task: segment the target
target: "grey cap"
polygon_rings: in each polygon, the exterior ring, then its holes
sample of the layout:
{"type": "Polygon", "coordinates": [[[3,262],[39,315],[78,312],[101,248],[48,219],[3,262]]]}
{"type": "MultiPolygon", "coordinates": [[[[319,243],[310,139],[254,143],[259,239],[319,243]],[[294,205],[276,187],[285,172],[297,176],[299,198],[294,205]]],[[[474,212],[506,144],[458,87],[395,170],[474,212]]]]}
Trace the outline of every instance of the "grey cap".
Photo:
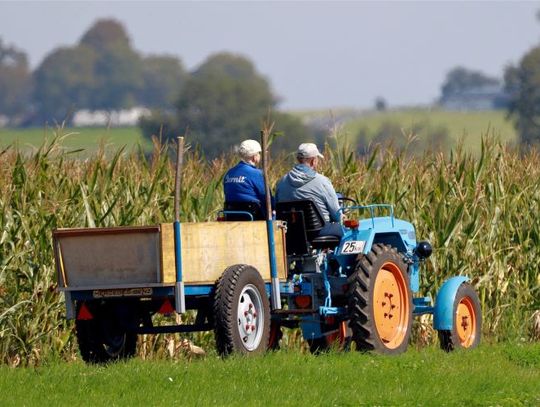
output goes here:
{"type": "Polygon", "coordinates": [[[247,139],[249,140],[244,140],[240,145],[238,149],[238,152],[241,157],[246,159],[254,156],[262,151],[260,144],[255,140],[247,139]]]}
{"type": "Polygon", "coordinates": [[[317,147],[314,143],[304,143],[300,144],[297,150],[297,157],[303,159],[311,158],[316,157],[324,158],[324,157],[319,151],[317,147]]]}

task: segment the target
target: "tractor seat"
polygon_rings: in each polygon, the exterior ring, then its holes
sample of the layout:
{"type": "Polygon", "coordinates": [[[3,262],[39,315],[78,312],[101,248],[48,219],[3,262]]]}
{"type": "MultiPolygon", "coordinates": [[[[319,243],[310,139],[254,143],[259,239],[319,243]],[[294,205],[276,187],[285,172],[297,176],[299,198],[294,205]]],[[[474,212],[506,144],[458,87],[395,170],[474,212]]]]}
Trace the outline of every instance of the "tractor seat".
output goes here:
{"type": "Polygon", "coordinates": [[[326,223],[320,231],[318,236],[311,241],[313,248],[317,249],[332,248],[338,246],[343,236],[343,231],[340,224],[335,223],[326,223]]]}
{"type": "Polygon", "coordinates": [[[326,222],[313,202],[309,200],[278,202],[276,205],[277,218],[286,221],[288,230],[287,235],[287,254],[308,254],[310,249],[330,249],[336,247],[339,243],[343,234],[342,229],[340,225],[326,222]]]}

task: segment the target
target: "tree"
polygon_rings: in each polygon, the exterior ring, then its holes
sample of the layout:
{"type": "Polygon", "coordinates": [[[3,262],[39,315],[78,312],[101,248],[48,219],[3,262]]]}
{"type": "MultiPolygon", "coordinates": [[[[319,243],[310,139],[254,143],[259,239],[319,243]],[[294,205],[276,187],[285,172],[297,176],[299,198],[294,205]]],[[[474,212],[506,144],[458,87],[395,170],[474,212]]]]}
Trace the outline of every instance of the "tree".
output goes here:
{"type": "Polygon", "coordinates": [[[37,119],[40,123],[44,120],[62,122],[70,112],[80,109],[94,109],[115,110],[133,106],[138,102],[140,93],[143,87],[142,60],[139,54],[131,48],[129,37],[121,24],[113,20],[99,20],[82,37],[80,43],[73,47],[58,48],[49,53],[34,73],[36,86],[34,96],[37,109],[37,119]]]}
{"type": "Polygon", "coordinates": [[[0,115],[11,117],[21,114],[27,110],[29,106],[32,82],[28,66],[28,62],[26,54],[12,46],[6,46],[0,37],[0,115]]]}
{"type": "Polygon", "coordinates": [[[138,53],[130,48],[122,47],[115,49],[107,49],[98,54],[94,67],[94,73],[96,81],[96,86],[92,94],[90,107],[94,109],[115,110],[132,107],[137,103],[138,96],[143,88],[142,61],[138,53]]]}
{"type": "Polygon", "coordinates": [[[317,137],[314,132],[309,130],[298,117],[292,115],[287,113],[277,111],[271,113],[271,119],[275,122],[274,131],[279,135],[274,140],[271,147],[273,151],[295,152],[299,144],[312,141],[320,145],[324,141],[324,137],[317,137]]]}
{"type": "Polygon", "coordinates": [[[110,50],[115,50],[121,48],[131,48],[129,36],[121,23],[113,19],[100,19],[88,30],[83,35],[80,41],[80,45],[85,45],[95,50],[99,53],[103,53],[110,50]]]}
{"type": "Polygon", "coordinates": [[[377,97],[375,100],[375,110],[379,112],[383,112],[387,110],[387,104],[386,100],[382,97],[377,97]]]}
{"type": "Polygon", "coordinates": [[[34,97],[38,113],[37,119],[40,121],[63,122],[74,109],[88,108],[91,104],[92,94],[96,87],[96,78],[94,72],[94,68],[97,56],[93,49],[83,46],[71,48],[59,48],[47,55],[43,61],[34,73],[35,84],[34,97]]]}
{"type": "Polygon", "coordinates": [[[171,56],[152,56],[145,58],[142,62],[142,71],[144,86],[139,96],[139,100],[143,105],[155,108],[167,109],[172,109],[179,96],[185,82],[188,76],[181,62],[178,58],[171,56]]]}
{"type": "Polygon", "coordinates": [[[81,38],[80,45],[92,49],[96,54],[96,59],[93,67],[95,78],[95,86],[90,99],[90,108],[96,109],[113,110],[131,107],[136,104],[139,94],[143,87],[142,64],[142,58],[131,46],[128,34],[120,22],[110,19],[104,19],[96,22],[81,38]]]}
{"type": "Polygon", "coordinates": [[[519,134],[520,142],[525,145],[533,145],[540,146],[540,47],[535,47],[526,54],[517,66],[509,66],[505,72],[505,88],[510,95],[509,116],[515,120],[515,124],[519,134]]]}
{"type": "Polygon", "coordinates": [[[479,71],[472,70],[462,67],[456,67],[448,72],[445,81],[442,86],[441,91],[441,101],[449,97],[468,91],[488,86],[495,86],[500,85],[499,79],[490,77],[479,71]]]}
{"type": "Polygon", "coordinates": [[[297,118],[289,114],[272,110],[276,103],[266,79],[257,73],[252,63],[244,57],[227,53],[221,53],[209,57],[186,81],[176,105],[175,115],[168,115],[162,111],[154,112],[150,118],[145,118],[139,123],[145,136],[160,136],[171,139],[189,127],[192,141],[200,145],[206,156],[213,157],[231,150],[234,145],[247,138],[258,139],[262,121],[268,115],[268,110],[272,109],[271,120],[275,122],[274,131],[279,134],[272,146],[273,151],[280,150],[294,151],[300,143],[313,138],[304,124],[297,118]]]}
{"type": "Polygon", "coordinates": [[[231,144],[258,133],[261,121],[268,109],[274,107],[275,101],[267,80],[257,73],[252,63],[244,57],[227,53],[222,53],[209,57],[205,63],[198,68],[186,82],[177,104],[177,121],[183,127],[189,126],[195,142],[199,143],[205,152],[210,156],[214,156],[230,149],[231,144]]]}

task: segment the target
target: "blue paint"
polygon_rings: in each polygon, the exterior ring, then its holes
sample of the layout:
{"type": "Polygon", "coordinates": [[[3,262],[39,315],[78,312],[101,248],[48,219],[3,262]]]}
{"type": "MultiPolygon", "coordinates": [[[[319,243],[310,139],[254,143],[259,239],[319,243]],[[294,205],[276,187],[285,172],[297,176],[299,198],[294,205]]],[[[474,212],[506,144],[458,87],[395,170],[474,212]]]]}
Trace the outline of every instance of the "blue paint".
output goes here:
{"type": "Polygon", "coordinates": [[[434,308],[431,304],[431,298],[429,297],[415,297],[417,298],[413,298],[413,303],[414,307],[413,310],[413,314],[416,316],[424,314],[429,314],[433,313],[434,308]]]}
{"type": "Polygon", "coordinates": [[[310,316],[305,319],[299,324],[302,331],[302,335],[304,339],[314,339],[319,338],[323,336],[320,325],[321,325],[320,321],[316,321],[310,316]]]}
{"type": "Polygon", "coordinates": [[[272,220],[267,220],[268,243],[269,247],[270,266],[271,274],[271,278],[278,278],[278,274],[277,269],[275,253],[275,246],[274,229],[272,220]]]}
{"type": "MultiPolygon", "coordinates": [[[[390,217],[384,217],[384,219],[389,219],[392,229],[394,226],[394,212],[393,205],[389,204],[371,204],[369,205],[358,205],[347,207],[342,207],[338,210],[338,214],[342,212],[346,209],[348,211],[356,209],[368,209],[370,213],[370,217],[373,229],[375,226],[375,220],[376,218],[374,213],[374,209],[379,208],[388,208],[390,211],[390,217]]],[[[382,218],[377,218],[380,219],[382,218]]]]}
{"type": "Polygon", "coordinates": [[[419,275],[419,264],[420,263],[416,262],[409,266],[410,272],[410,283],[411,291],[414,293],[418,292],[420,283],[419,280],[420,280],[419,275]]]}
{"type": "Polygon", "coordinates": [[[198,295],[208,295],[212,292],[213,288],[213,285],[186,285],[185,288],[185,292],[186,296],[193,295],[193,296],[198,295]]]}
{"type": "Polygon", "coordinates": [[[469,281],[469,278],[465,276],[457,276],[449,279],[443,284],[438,293],[435,304],[434,313],[434,328],[437,330],[450,330],[453,328],[454,318],[454,303],[457,291],[462,283],[469,281]]]}
{"type": "Polygon", "coordinates": [[[175,221],[173,225],[174,227],[175,252],[176,275],[176,282],[182,282],[182,267],[181,246],[180,221],[175,221]]]}

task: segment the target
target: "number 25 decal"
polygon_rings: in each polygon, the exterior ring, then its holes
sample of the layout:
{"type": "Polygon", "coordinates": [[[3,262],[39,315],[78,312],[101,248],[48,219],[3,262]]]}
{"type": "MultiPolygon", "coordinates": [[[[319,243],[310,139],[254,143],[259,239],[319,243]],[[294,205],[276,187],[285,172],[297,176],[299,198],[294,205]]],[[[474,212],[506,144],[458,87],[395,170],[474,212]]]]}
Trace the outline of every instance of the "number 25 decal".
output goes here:
{"type": "Polygon", "coordinates": [[[362,253],[365,246],[366,241],[346,241],[343,246],[341,253],[344,254],[355,254],[362,253]]]}

